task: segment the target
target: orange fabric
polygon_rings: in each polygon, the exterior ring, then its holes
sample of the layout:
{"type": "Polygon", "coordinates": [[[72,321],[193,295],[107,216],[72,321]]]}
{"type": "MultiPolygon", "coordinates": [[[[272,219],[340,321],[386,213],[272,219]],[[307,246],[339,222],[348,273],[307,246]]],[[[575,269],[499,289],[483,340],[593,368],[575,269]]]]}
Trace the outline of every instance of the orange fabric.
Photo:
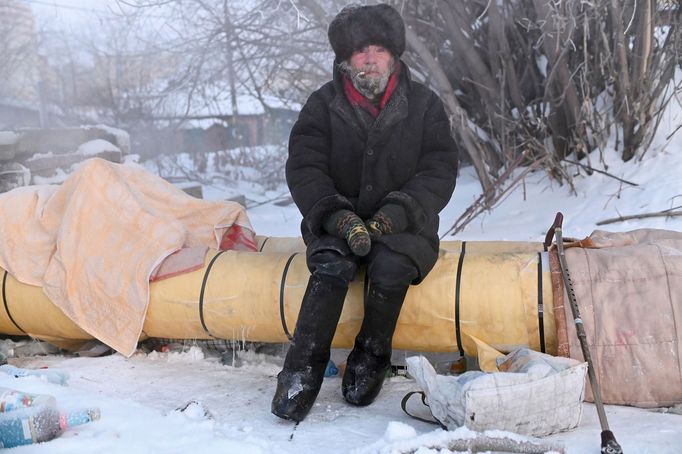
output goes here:
{"type": "Polygon", "coordinates": [[[149,280],[151,282],[155,282],[187,273],[203,268],[208,247],[204,246],[197,246],[193,247],[185,247],[173,253],[167,257],[153,270],[149,280]]]}
{"type": "Polygon", "coordinates": [[[61,186],[34,186],[18,188],[0,196],[0,265],[21,282],[42,287],[49,299],[85,331],[128,357],[133,353],[142,330],[149,300],[149,280],[154,269],[168,256],[184,247],[202,246],[218,249],[226,231],[233,225],[239,225],[245,238],[254,239],[253,230],[242,206],[235,202],[212,202],[194,198],[155,175],[138,166],[116,164],[96,158],[84,162],[61,186]]]}
{"type": "MultiPolygon", "coordinates": [[[[153,271],[150,277],[150,282],[158,281],[194,271],[198,270],[204,267],[206,254],[209,248],[205,246],[197,246],[193,247],[185,247],[173,253],[163,260],[153,271]]],[[[258,249],[255,237],[252,231],[235,224],[226,229],[224,233],[219,246],[219,250],[231,250],[256,252],[258,249]]]]}

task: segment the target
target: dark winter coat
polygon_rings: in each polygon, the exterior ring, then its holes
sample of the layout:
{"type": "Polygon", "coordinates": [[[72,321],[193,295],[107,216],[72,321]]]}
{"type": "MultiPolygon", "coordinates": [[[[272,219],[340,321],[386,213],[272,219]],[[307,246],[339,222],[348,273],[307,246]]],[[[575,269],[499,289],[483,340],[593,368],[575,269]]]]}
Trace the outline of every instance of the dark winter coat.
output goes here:
{"type": "Polygon", "coordinates": [[[395,203],[405,207],[409,222],[407,232],[385,235],[377,239],[391,249],[410,257],[419,270],[418,282],[425,277],[437,260],[439,244],[438,232],[439,222],[438,214],[449,201],[455,186],[457,167],[457,147],[450,134],[449,121],[439,97],[427,87],[411,79],[406,65],[401,62],[400,83],[368,132],[362,125],[344,94],[342,76],[335,63],[334,80],[326,84],[312,94],[304,106],[291,132],[286,170],[287,182],[294,200],[303,215],[301,230],[309,254],[322,249],[335,249],[345,255],[350,251],[342,243],[322,231],[322,222],[333,212],[340,209],[351,209],[363,219],[368,219],[384,204],[395,203]]]}

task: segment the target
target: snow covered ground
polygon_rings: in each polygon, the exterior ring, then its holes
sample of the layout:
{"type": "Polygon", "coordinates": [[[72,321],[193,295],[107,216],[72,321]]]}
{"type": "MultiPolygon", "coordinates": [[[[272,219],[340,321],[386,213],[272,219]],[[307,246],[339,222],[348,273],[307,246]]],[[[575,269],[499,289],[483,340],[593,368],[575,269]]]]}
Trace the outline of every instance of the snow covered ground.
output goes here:
{"type": "MultiPolygon", "coordinates": [[[[55,396],[61,408],[100,407],[102,420],[68,430],[53,442],[17,448],[14,453],[184,453],[188,452],[225,453],[391,452],[397,445],[411,442],[424,446],[436,442],[443,433],[434,426],[411,419],[400,410],[400,400],[406,392],[417,389],[413,381],[404,377],[389,378],[378,400],[368,408],[356,408],[343,403],[338,376],[327,378],[311,415],[298,426],[274,417],[269,410],[276,375],[282,364],[282,355],[245,352],[240,367],[222,365],[219,357],[189,344],[184,352],[140,352],[127,359],[118,354],[97,358],[85,358],[54,355],[10,359],[13,364],[30,368],[46,367],[65,371],[70,375],[67,386],[54,385],[33,377],[17,378],[0,373],[0,386],[55,396]]],[[[682,122],[680,111],[672,108],[643,163],[622,163],[613,151],[605,151],[608,170],[601,166],[594,155],[592,165],[618,177],[639,184],[634,188],[605,175],[576,176],[577,196],[542,174],[533,174],[490,213],[483,214],[458,235],[456,239],[541,241],[557,210],[565,214],[564,235],[583,238],[597,228],[597,221],[618,216],[659,211],[682,206],[682,133],[668,140],[664,138],[682,122]]],[[[628,407],[607,406],[610,425],[626,453],[682,453],[682,416],[628,407]]],[[[264,190],[252,183],[204,186],[205,197],[217,199],[240,192],[246,195],[251,208],[247,211],[258,234],[272,236],[298,236],[299,213],[293,204],[282,206],[273,203],[286,197],[286,187],[264,190]]],[[[578,429],[548,437],[548,441],[564,443],[569,454],[598,453],[600,428],[594,405],[584,404],[582,421],[578,429]]],[[[478,195],[480,188],[470,168],[462,169],[453,199],[441,215],[443,233],[478,195]]],[[[682,217],[659,217],[608,224],[603,230],[622,231],[646,227],[682,231],[682,217]]],[[[417,452],[450,452],[423,448],[417,452]]],[[[459,435],[470,436],[463,429],[459,435]]]]}
{"type": "MultiPolygon", "coordinates": [[[[276,376],[283,360],[278,356],[246,353],[242,367],[223,366],[218,358],[206,355],[196,346],[183,353],[138,353],[128,359],[118,354],[99,358],[35,357],[17,362],[27,368],[47,367],[67,371],[70,375],[67,386],[52,384],[35,377],[16,378],[0,373],[0,386],[55,396],[62,410],[99,406],[102,416],[99,421],[70,429],[59,438],[47,443],[14,448],[15,453],[122,453],[304,453],[391,452],[393,444],[419,441],[421,445],[436,442],[443,432],[434,426],[411,419],[400,410],[400,401],[407,392],[417,389],[413,381],[402,376],[389,379],[376,402],[369,407],[357,408],[344,403],[338,377],[327,377],[315,406],[306,420],[297,426],[271,415],[269,409],[276,376]],[[192,401],[185,411],[178,411],[192,401]]],[[[607,414],[612,429],[626,453],[679,453],[682,446],[682,416],[626,407],[607,406],[607,414]]],[[[570,454],[599,453],[600,429],[594,405],[583,404],[583,418],[577,430],[548,437],[545,441],[562,442],[570,454]]],[[[422,449],[420,453],[439,452],[422,449]]]]}

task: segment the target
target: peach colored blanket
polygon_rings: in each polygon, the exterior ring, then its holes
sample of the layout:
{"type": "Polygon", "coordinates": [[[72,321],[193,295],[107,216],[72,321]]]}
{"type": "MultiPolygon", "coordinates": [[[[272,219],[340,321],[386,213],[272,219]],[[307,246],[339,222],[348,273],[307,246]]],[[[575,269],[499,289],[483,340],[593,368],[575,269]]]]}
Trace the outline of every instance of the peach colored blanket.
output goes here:
{"type": "Polygon", "coordinates": [[[253,230],[242,206],[235,202],[214,202],[194,198],[139,166],[116,164],[97,158],[84,162],[61,186],[33,186],[18,188],[0,196],[0,265],[21,282],[41,287],[50,300],[85,331],[128,357],[134,352],[142,329],[149,301],[149,277],[164,258],[184,247],[206,246],[218,250],[224,233],[234,225],[251,235],[253,230]]]}
{"type": "MultiPolygon", "coordinates": [[[[566,259],[600,387],[603,403],[644,407],[668,406],[682,403],[682,338],[680,331],[682,324],[682,232],[651,229],[642,229],[629,232],[615,233],[596,231],[589,237],[580,241],[580,247],[566,248],[566,259]]],[[[582,350],[576,334],[574,319],[561,279],[558,260],[553,259],[553,281],[561,284],[554,298],[555,316],[563,316],[565,324],[557,318],[559,354],[582,360],[582,350]]],[[[587,387],[587,399],[592,400],[590,387],[587,387]]]]}

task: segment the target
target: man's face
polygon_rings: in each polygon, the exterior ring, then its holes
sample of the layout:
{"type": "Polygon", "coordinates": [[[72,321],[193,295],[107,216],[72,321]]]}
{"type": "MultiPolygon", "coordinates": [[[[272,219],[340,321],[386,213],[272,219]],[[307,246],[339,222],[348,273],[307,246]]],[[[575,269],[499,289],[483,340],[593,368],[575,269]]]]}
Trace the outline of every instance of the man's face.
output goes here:
{"type": "Polygon", "coordinates": [[[390,51],[382,46],[376,45],[368,45],[352,54],[349,60],[351,77],[356,88],[365,96],[371,99],[375,98],[384,91],[394,67],[394,59],[390,51]]]}
{"type": "Polygon", "coordinates": [[[388,72],[390,74],[393,64],[393,58],[391,53],[384,47],[377,45],[369,45],[351,54],[350,63],[352,68],[359,73],[364,71],[364,77],[376,78],[380,77],[388,72]]]}

